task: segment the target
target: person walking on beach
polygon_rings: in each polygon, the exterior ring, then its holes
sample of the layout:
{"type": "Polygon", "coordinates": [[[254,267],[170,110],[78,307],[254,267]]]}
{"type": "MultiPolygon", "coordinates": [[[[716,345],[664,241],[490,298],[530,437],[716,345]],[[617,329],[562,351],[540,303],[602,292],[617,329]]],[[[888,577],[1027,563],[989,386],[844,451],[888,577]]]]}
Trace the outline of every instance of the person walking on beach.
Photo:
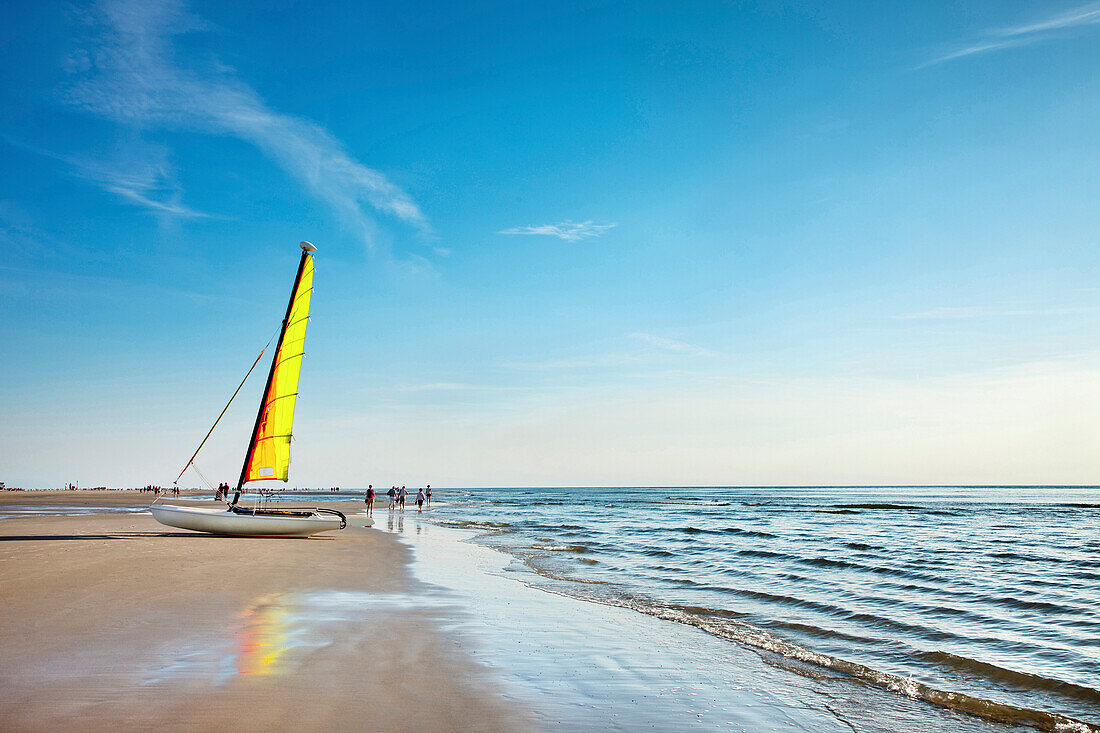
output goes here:
{"type": "Polygon", "coordinates": [[[395,507],[396,487],[392,487],[387,493],[389,498],[389,505],[388,507],[390,511],[393,511],[395,507]]]}
{"type": "Polygon", "coordinates": [[[429,508],[431,504],[432,493],[430,485],[427,485],[426,492],[426,501],[429,508]]]}
{"type": "Polygon", "coordinates": [[[418,508],[418,513],[422,513],[425,500],[425,494],[423,489],[419,489],[416,497],[416,501],[418,508]]]}
{"type": "Polygon", "coordinates": [[[365,500],[367,514],[368,518],[373,516],[373,508],[375,496],[375,492],[372,485],[369,485],[366,493],[365,500]]]}
{"type": "Polygon", "coordinates": [[[403,485],[398,492],[398,501],[401,512],[404,512],[406,503],[407,491],[403,485]]]}

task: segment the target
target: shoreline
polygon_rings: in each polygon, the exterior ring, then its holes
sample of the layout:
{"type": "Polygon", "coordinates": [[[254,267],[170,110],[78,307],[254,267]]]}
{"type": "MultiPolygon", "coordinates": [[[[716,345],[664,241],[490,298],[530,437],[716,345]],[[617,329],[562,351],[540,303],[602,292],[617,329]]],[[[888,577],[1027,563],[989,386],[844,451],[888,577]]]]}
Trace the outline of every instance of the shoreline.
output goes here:
{"type": "Polygon", "coordinates": [[[49,730],[79,719],[87,730],[154,725],[174,730],[280,730],[303,718],[338,730],[486,730],[591,729],[766,730],[774,728],[871,733],[953,731],[978,733],[1035,729],[1001,725],[837,678],[782,670],[758,652],[685,624],[550,591],[531,581],[531,569],[509,554],[473,541],[480,532],[443,526],[426,516],[377,510],[373,529],[356,526],[362,501],[324,502],[349,513],[349,528],[307,540],[216,537],[164,527],[140,511],[152,501],[148,493],[56,492],[25,503],[26,492],[0,494],[0,508],[80,506],[93,513],[19,516],[0,520],[0,565],[8,632],[0,638],[0,717],[10,730],[49,730]]]}
{"type": "MultiPolygon", "coordinates": [[[[750,647],[717,637],[699,628],[625,607],[584,600],[540,586],[531,577],[532,570],[513,556],[477,541],[480,531],[442,526],[416,517],[394,515],[391,522],[376,516],[379,528],[399,533],[414,550],[413,574],[472,612],[482,609],[476,622],[456,621],[455,628],[466,635],[479,659],[496,671],[545,728],[575,730],[791,730],[929,733],[948,730],[958,733],[994,733],[1034,731],[1032,727],[1001,723],[935,705],[884,689],[852,683],[843,673],[814,670],[792,671],[750,647]]],[[[1066,731],[1092,728],[1065,727],[1066,731]]]]}

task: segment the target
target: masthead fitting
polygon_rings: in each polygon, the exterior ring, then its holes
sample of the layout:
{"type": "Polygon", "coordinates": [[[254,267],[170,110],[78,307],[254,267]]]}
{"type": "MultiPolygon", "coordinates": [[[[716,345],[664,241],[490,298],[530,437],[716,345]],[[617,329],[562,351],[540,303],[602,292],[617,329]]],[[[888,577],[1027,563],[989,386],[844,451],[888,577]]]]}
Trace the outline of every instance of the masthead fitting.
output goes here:
{"type": "Polygon", "coordinates": [[[317,251],[317,247],[311,243],[307,241],[301,241],[300,244],[301,249],[306,252],[313,252],[317,251]]]}

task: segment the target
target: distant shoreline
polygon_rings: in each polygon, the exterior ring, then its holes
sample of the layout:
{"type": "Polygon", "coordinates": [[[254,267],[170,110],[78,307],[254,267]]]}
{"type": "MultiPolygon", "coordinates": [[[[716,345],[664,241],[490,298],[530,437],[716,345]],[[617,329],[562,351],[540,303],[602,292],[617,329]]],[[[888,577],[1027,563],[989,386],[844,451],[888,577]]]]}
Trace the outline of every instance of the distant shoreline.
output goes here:
{"type": "MultiPolygon", "coordinates": [[[[681,485],[550,485],[523,486],[519,485],[454,486],[432,485],[434,490],[473,490],[478,491],[498,489],[533,490],[561,489],[566,490],[611,490],[628,488],[682,490],[706,490],[727,489],[736,490],[759,489],[854,489],[858,490],[923,488],[938,489],[1100,489],[1100,484],[1025,483],[1021,484],[993,483],[982,483],[974,484],[956,483],[934,484],[912,483],[908,484],[713,484],[681,485]]],[[[75,489],[51,488],[3,487],[0,492],[44,492],[82,494],[96,492],[142,492],[141,487],[99,487],[75,489]]],[[[327,488],[294,487],[289,489],[281,487],[246,489],[248,493],[270,492],[279,493],[363,493],[367,487],[340,487],[338,491],[331,491],[327,488]]],[[[181,495],[198,495],[213,494],[214,488],[180,488],[181,495]]],[[[162,490],[170,487],[161,486],[162,490]]]]}

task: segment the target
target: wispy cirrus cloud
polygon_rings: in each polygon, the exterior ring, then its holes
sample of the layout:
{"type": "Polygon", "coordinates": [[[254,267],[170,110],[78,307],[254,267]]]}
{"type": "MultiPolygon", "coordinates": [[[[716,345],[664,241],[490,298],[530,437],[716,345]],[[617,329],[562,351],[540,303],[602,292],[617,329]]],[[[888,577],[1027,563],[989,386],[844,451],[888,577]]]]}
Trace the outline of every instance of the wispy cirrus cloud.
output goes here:
{"type": "Polygon", "coordinates": [[[111,162],[99,160],[60,158],[71,166],[75,176],[94,182],[107,191],[156,214],[182,218],[209,218],[209,214],[195,210],[182,203],[182,189],[176,180],[174,172],[167,159],[167,151],[161,147],[150,151],[147,157],[138,157],[122,162],[111,162]]]}
{"type": "Polygon", "coordinates": [[[567,241],[578,241],[582,239],[600,236],[606,231],[617,226],[617,223],[599,224],[592,221],[576,222],[567,220],[557,224],[548,224],[544,225],[515,227],[498,232],[499,234],[512,235],[537,235],[552,236],[567,241]]]}
{"type": "Polygon", "coordinates": [[[681,356],[711,357],[718,356],[716,352],[690,343],[643,332],[636,332],[625,335],[625,339],[644,345],[600,353],[533,361],[511,361],[501,364],[501,368],[531,371],[543,371],[560,370],[564,371],[613,369],[618,370],[631,367],[645,368],[667,363],[670,357],[681,356]]]}
{"type": "Polygon", "coordinates": [[[5,136],[3,141],[17,148],[61,162],[74,177],[94,183],[106,191],[155,214],[184,218],[208,218],[213,216],[182,204],[182,188],[179,184],[166,147],[162,145],[152,145],[138,139],[127,140],[120,153],[91,155],[67,155],[5,136]]]}
{"type": "Polygon", "coordinates": [[[1091,2],[1032,22],[1014,26],[991,29],[985,33],[983,37],[963,47],[936,56],[917,67],[922,68],[966,57],[1034,43],[1059,37],[1055,32],[1071,29],[1100,25],[1100,2],[1091,2]]]}
{"type": "MultiPolygon", "coordinates": [[[[235,137],[255,145],[328,206],[369,245],[373,240],[374,223],[366,207],[398,218],[426,232],[431,227],[412,197],[382,174],[353,159],[338,139],[311,121],[274,110],[231,69],[214,60],[196,61],[196,54],[177,52],[174,37],[207,27],[203,21],[190,13],[180,0],[103,0],[96,8],[92,33],[85,47],[73,55],[68,66],[74,78],[63,96],[68,103],[139,129],[158,128],[185,129],[235,137]]],[[[118,185],[118,193],[156,209],[157,201],[124,181],[118,185]]],[[[167,211],[177,207],[184,216],[185,209],[160,201],[167,211]]]]}
{"type": "Polygon", "coordinates": [[[390,391],[410,393],[465,392],[510,392],[528,390],[532,387],[480,384],[461,382],[424,382],[422,383],[408,383],[393,387],[390,391]]]}
{"type": "Polygon", "coordinates": [[[662,351],[697,356],[716,356],[715,352],[696,345],[677,340],[642,332],[630,333],[630,338],[656,348],[662,351]]]}
{"type": "Polygon", "coordinates": [[[583,355],[568,357],[529,361],[507,361],[500,364],[501,368],[513,370],[532,371],[616,369],[647,364],[652,360],[638,353],[612,352],[601,354],[583,355]]]}
{"type": "Polygon", "coordinates": [[[942,306],[922,311],[894,316],[894,318],[904,320],[944,320],[1013,317],[1060,316],[1094,312],[1096,308],[1074,307],[1050,308],[1007,308],[968,306],[957,307],[942,306]]]}

